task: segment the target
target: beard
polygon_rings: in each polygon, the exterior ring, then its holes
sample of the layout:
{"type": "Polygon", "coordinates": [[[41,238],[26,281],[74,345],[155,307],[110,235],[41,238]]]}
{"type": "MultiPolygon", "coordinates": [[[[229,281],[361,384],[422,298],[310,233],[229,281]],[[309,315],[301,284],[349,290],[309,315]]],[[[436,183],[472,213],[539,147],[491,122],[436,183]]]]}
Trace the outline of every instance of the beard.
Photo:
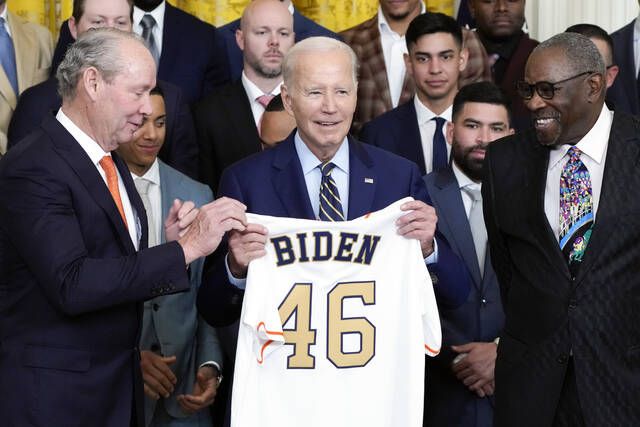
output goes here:
{"type": "Polygon", "coordinates": [[[471,157],[472,151],[481,148],[486,150],[488,144],[481,144],[464,149],[454,140],[452,147],[452,156],[454,161],[463,172],[466,175],[474,181],[481,181],[482,179],[483,166],[484,160],[475,159],[471,157]]]}

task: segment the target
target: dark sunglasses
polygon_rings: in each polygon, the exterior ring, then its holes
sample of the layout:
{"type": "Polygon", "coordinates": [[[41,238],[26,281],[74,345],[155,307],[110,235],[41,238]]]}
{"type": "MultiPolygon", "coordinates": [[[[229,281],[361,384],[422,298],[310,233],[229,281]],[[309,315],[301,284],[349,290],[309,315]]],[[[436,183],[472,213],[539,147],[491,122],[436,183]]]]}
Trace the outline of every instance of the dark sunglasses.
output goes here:
{"type": "Polygon", "coordinates": [[[554,97],[555,92],[560,89],[557,85],[577,78],[586,75],[595,73],[591,71],[586,71],[581,73],[554,83],[543,81],[530,84],[523,80],[516,82],[516,90],[519,96],[525,100],[529,100],[533,97],[534,91],[543,99],[550,100],[554,97]]]}

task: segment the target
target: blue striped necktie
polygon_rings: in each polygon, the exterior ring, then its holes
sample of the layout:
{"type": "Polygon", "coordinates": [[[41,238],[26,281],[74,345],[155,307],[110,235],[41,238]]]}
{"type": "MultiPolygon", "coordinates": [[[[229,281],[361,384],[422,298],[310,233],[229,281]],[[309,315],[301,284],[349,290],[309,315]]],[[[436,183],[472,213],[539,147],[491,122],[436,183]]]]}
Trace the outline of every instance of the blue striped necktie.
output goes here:
{"type": "Polygon", "coordinates": [[[325,221],[345,221],[341,202],[337,186],[334,180],[331,176],[332,171],[336,165],[331,162],[327,162],[319,166],[322,174],[319,199],[319,219],[325,221]]]}
{"type": "Polygon", "coordinates": [[[12,40],[6,29],[6,23],[4,18],[0,17],[0,63],[17,97],[19,93],[17,76],[15,52],[12,40]]]}

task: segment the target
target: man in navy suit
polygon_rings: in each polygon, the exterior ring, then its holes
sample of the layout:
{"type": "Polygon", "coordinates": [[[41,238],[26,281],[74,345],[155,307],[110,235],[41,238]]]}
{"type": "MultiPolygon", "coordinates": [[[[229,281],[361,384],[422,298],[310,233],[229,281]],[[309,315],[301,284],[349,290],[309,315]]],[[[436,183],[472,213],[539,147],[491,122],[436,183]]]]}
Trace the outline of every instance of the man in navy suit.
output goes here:
{"type": "MultiPolygon", "coordinates": [[[[229,73],[224,55],[216,41],[217,34],[215,27],[181,10],[162,0],[126,0],[131,4],[135,4],[132,17],[134,33],[144,35],[144,30],[141,23],[144,16],[148,14],[153,17],[153,26],[151,30],[159,59],[157,63],[158,78],[171,83],[181,88],[187,103],[192,104],[211,92],[214,87],[221,86],[229,81],[229,73]]],[[[54,75],[58,64],[62,61],[68,45],[73,41],[66,21],[60,27],[60,35],[56,46],[52,63],[52,75],[54,75]]]]}
{"type": "MultiPolygon", "coordinates": [[[[452,254],[445,241],[438,241],[438,253],[434,254],[435,213],[433,208],[425,203],[429,197],[416,165],[398,156],[359,142],[348,135],[356,103],[356,56],[346,44],[331,38],[315,37],[298,42],[285,56],[282,95],[286,110],[296,119],[297,130],[278,146],[249,157],[227,168],[222,177],[219,189],[220,195],[231,196],[245,203],[251,212],[276,216],[315,219],[320,217],[320,198],[321,166],[330,162],[335,166],[330,175],[335,181],[344,219],[353,219],[382,208],[406,196],[412,196],[417,200],[403,204],[402,209],[410,211],[398,220],[398,232],[408,238],[417,238],[420,242],[424,257],[443,262],[452,254]]],[[[248,264],[251,260],[264,254],[266,231],[262,226],[250,223],[243,232],[229,235],[227,255],[218,257],[200,289],[197,309],[210,324],[229,324],[239,318],[243,283],[248,264]]],[[[455,280],[450,287],[434,286],[444,303],[457,306],[467,297],[468,289],[455,280]]]]}
{"type": "MultiPolygon", "coordinates": [[[[198,178],[198,149],[192,115],[180,88],[164,81],[158,82],[164,93],[167,116],[166,121],[167,143],[163,145],[159,157],[171,166],[193,178],[198,178]]],[[[57,82],[54,76],[46,81],[25,91],[20,98],[10,124],[8,136],[9,140],[9,148],[13,147],[32,131],[38,128],[43,119],[52,112],[56,113],[63,101],[57,91],[57,82]]],[[[71,31],[72,41],[90,28],[111,27],[131,32],[133,8],[131,0],[74,0],[74,13],[67,24],[71,31]]]]}
{"type": "Polygon", "coordinates": [[[156,70],[152,56],[138,36],[111,28],[85,32],[71,48],[59,71],[63,104],[56,117],[51,117],[0,161],[0,277],[0,386],[2,423],[9,426],[42,425],[123,427],[144,425],[139,343],[143,300],[189,290],[188,265],[216,249],[225,232],[232,228],[243,229],[246,220],[242,203],[222,198],[195,210],[193,202],[174,201],[164,225],[167,243],[147,249],[148,230],[145,209],[124,162],[112,150],[130,141],[146,115],[151,113],[149,92],[155,85],[156,70]]]}
{"type": "Polygon", "coordinates": [[[445,142],[445,123],[451,120],[451,111],[454,98],[458,90],[458,77],[467,65],[468,51],[462,45],[462,31],[454,19],[441,13],[425,13],[417,16],[410,24],[405,36],[409,54],[405,54],[406,69],[416,82],[416,94],[413,99],[379,116],[366,124],[362,130],[361,137],[364,141],[404,157],[418,164],[423,175],[448,164],[451,149],[445,142]]]}
{"type": "Polygon", "coordinates": [[[623,111],[630,114],[636,115],[640,114],[640,91],[638,81],[638,72],[640,65],[637,61],[640,47],[637,44],[638,34],[640,34],[640,24],[637,18],[628,24],[611,34],[613,45],[613,64],[619,65],[619,73],[613,85],[608,89],[606,100],[614,105],[616,111],[623,111]]]}
{"type": "MultiPolygon", "coordinates": [[[[442,352],[435,358],[427,360],[425,412],[424,425],[436,427],[447,425],[466,427],[491,427],[493,419],[493,376],[497,346],[495,342],[503,326],[504,316],[497,279],[491,265],[487,248],[486,229],[482,218],[481,175],[486,147],[494,140],[513,133],[510,127],[509,101],[497,86],[489,82],[479,82],[463,87],[456,96],[453,104],[452,121],[447,126],[447,140],[452,146],[452,166],[431,173],[425,177],[425,182],[438,216],[438,230],[447,240],[456,254],[462,259],[470,281],[470,292],[464,304],[454,309],[440,307],[440,316],[443,333],[442,352]]],[[[451,278],[441,274],[439,278],[445,287],[451,278]]]]}
{"type": "MultiPolygon", "coordinates": [[[[220,46],[226,52],[230,79],[234,81],[240,78],[243,67],[243,59],[242,52],[239,48],[236,42],[236,33],[240,28],[240,18],[225,25],[218,28],[217,36],[217,40],[220,46]]],[[[293,16],[293,30],[295,34],[295,42],[314,36],[324,36],[339,39],[339,36],[335,33],[309,19],[296,10],[290,0],[279,0],[285,4],[293,16]]]]}

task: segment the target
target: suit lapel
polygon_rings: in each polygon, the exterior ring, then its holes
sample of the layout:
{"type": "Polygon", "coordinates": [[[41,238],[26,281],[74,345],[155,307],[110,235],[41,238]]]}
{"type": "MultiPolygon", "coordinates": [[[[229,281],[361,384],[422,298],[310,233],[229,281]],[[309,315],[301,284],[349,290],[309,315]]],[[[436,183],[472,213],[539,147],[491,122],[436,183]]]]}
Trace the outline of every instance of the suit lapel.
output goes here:
{"type": "Polygon", "coordinates": [[[273,172],[273,181],[280,201],[286,212],[287,216],[294,218],[311,219],[316,219],[313,212],[299,159],[294,144],[294,132],[284,141],[274,148],[273,172]]]}
{"type": "Polygon", "coordinates": [[[349,220],[356,218],[371,212],[374,197],[377,184],[377,177],[373,166],[373,161],[359,141],[349,137],[349,193],[348,216],[349,220]]]}
{"type": "MultiPolygon", "coordinates": [[[[18,78],[18,83],[19,89],[23,84],[20,77],[22,72],[20,66],[23,61],[19,59],[20,57],[31,56],[32,49],[30,45],[28,51],[22,51],[27,53],[27,55],[23,54],[21,56],[18,47],[20,44],[20,39],[25,37],[20,26],[16,24],[14,17],[11,13],[7,13],[8,23],[12,36],[16,58],[16,67],[18,78]]],[[[14,91],[3,68],[0,65],[0,93],[12,110],[16,109],[18,95],[14,91]]],[[[30,44],[25,42],[24,44],[30,44]]]]}
{"type": "Polygon", "coordinates": [[[18,85],[20,93],[27,88],[26,85],[31,83],[30,81],[35,72],[37,56],[32,53],[37,51],[36,42],[24,29],[23,25],[17,25],[12,15],[8,14],[9,20],[9,25],[11,30],[16,59],[16,67],[18,79],[18,85]]]}
{"type": "Polygon", "coordinates": [[[398,113],[401,117],[401,121],[395,122],[394,133],[399,145],[401,149],[401,154],[405,157],[414,161],[419,167],[422,174],[426,174],[426,167],[424,158],[424,154],[418,121],[414,101],[410,101],[398,107],[398,113]]]}
{"type": "MultiPolygon", "coordinates": [[[[146,212],[142,201],[133,182],[133,178],[131,177],[131,173],[123,160],[114,152],[112,152],[112,157],[120,175],[123,179],[123,183],[126,189],[130,203],[133,209],[134,220],[139,221],[140,228],[137,231],[136,235],[139,239],[139,248],[143,249],[148,247],[148,225],[146,212]]],[[[130,237],[128,231],[127,232],[128,241],[130,241],[130,237]]],[[[128,227],[139,226],[136,224],[130,225],[128,227]]]]}
{"type": "Polygon", "coordinates": [[[438,223],[438,227],[442,234],[453,244],[458,248],[458,252],[464,261],[472,275],[474,283],[479,289],[482,282],[481,275],[475,250],[471,229],[467,218],[458,183],[453,172],[449,167],[440,171],[436,172],[435,189],[430,195],[434,203],[439,208],[438,223]]]}
{"type": "Polygon", "coordinates": [[[595,260],[604,250],[608,242],[615,240],[610,237],[624,230],[615,231],[619,224],[616,217],[625,210],[629,196],[638,192],[636,188],[629,188],[631,182],[636,181],[629,178],[637,174],[640,149],[640,144],[637,137],[640,130],[629,117],[617,112],[614,117],[609,138],[599,205],[591,237],[585,253],[585,257],[579,270],[576,285],[580,283],[581,279],[587,275],[595,260]]]}
{"type": "MultiPolygon", "coordinates": [[[[232,123],[239,137],[233,144],[245,146],[241,152],[250,153],[259,152],[261,148],[259,141],[259,136],[257,130],[257,125],[254,120],[249,99],[240,78],[230,86],[227,101],[228,111],[228,116],[232,123]]],[[[241,151],[236,149],[235,151],[241,151]]]]}
{"type": "Polygon", "coordinates": [[[163,30],[162,47],[158,67],[158,76],[164,76],[168,74],[168,69],[176,65],[171,63],[172,58],[177,58],[179,53],[178,50],[186,48],[179,44],[175,37],[175,33],[182,31],[180,28],[176,28],[177,24],[175,21],[175,12],[172,6],[167,2],[165,2],[165,8],[163,30]]]}
{"type": "MultiPolygon", "coordinates": [[[[56,149],[78,177],[80,182],[84,185],[90,195],[100,207],[104,210],[121,242],[128,253],[136,252],[133,244],[114,201],[102,177],[83,149],[58,121],[52,116],[47,116],[41,125],[51,137],[56,149]]],[[[132,190],[136,195],[135,188],[130,190],[131,186],[127,186],[125,181],[125,186],[130,195],[132,190]]]]}

